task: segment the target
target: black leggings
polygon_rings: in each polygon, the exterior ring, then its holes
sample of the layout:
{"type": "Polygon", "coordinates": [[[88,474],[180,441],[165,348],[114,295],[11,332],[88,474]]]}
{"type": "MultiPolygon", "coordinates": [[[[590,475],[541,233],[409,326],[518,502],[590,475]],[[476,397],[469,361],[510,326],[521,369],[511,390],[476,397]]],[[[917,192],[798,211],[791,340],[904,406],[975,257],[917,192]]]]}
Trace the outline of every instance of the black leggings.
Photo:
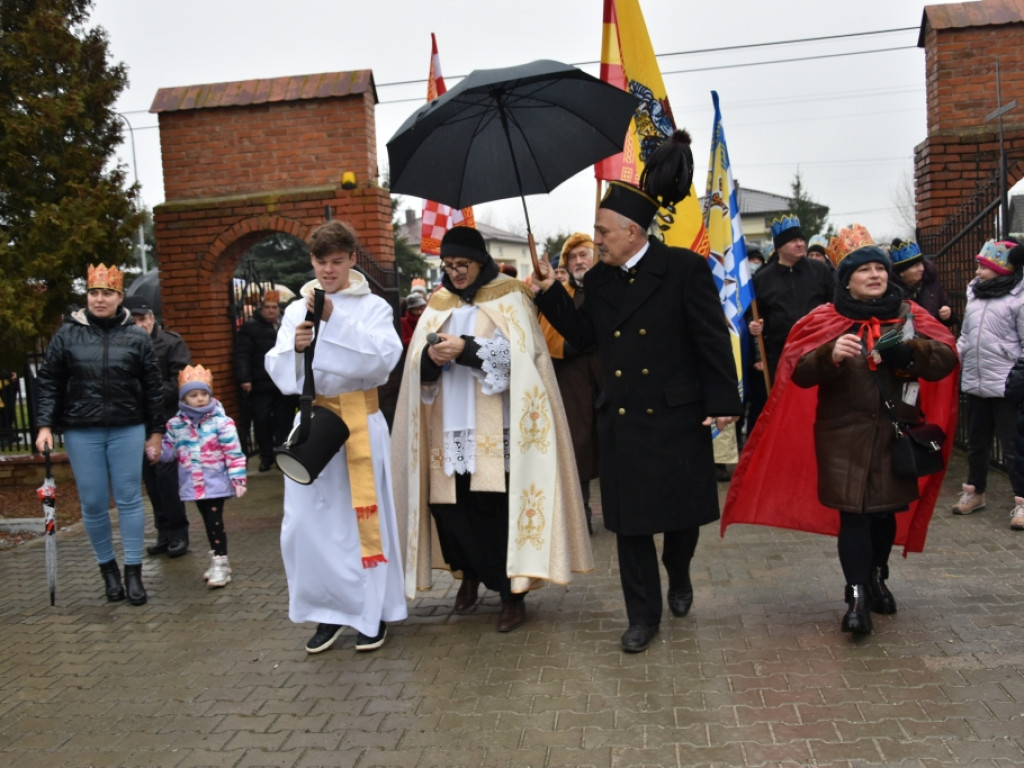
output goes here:
{"type": "Polygon", "coordinates": [[[226,498],[195,500],[203,519],[209,543],[214,555],[227,556],[227,537],[224,529],[223,514],[226,498]]]}
{"type": "Polygon", "coordinates": [[[840,563],[848,585],[866,585],[869,581],[872,567],[887,565],[896,532],[895,512],[861,513],[840,512],[840,527],[837,544],[840,563]]]}

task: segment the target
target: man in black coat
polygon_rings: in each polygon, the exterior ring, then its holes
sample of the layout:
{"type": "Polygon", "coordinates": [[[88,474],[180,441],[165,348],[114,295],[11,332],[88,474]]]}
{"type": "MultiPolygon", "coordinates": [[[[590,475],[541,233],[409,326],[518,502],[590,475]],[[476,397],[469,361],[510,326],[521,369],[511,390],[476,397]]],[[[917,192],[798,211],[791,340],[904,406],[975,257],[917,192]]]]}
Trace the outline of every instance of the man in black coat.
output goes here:
{"type": "Polygon", "coordinates": [[[597,346],[601,354],[604,388],[597,400],[600,453],[600,482],[605,527],[616,533],[621,579],[629,625],[621,640],[625,652],[646,650],[659,628],[662,611],[660,576],[654,534],[664,533],[663,561],[668,573],[668,605],[675,616],[686,616],[692,604],[693,594],[689,570],[700,527],[720,518],[710,425],[715,421],[720,428],[737,420],[742,408],[726,321],[710,267],[704,258],[687,249],[671,248],[646,233],[660,203],[632,185],[612,182],[597,214],[594,240],[602,261],[584,275],[586,299],[578,310],[546,262],[533,277],[540,290],[535,302],[550,322],[577,350],[597,346]]]}
{"type": "Polygon", "coordinates": [[[767,369],[772,380],[788,335],[794,325],[814,308],[832,301],[835,288],[835,275],[833,269],[821,261],[807,258],[807,245],[798,216],[788,215],[773,220],[771,227],[775,256],[753,275],[754,293],[760,318],[755,321],[751,317],[747,328],[754,337],[762,335],[764,343],[767,369]]]}
{"type": "MultiPolygon", "coordinates": [[[[143,460],[143,481],[152,506],[157,534],[157,542],[147,547],[147,553],[151,555],[167,554],[173,558],[183,556],[189,549],[189,526],[185,505],[180,499],[177,462],[161,462],[154,464],[143,460]]],[[[149,334],[157,359],[162,384],[165,423],[178,411],[178,373],[192,363],[189,349],[180,335],[157,324],[151,306],[140,296],[128,296],[122,303],[131,314],[135,323],[149,334]]]]}
{"type": "Polygon", "coordinates": [[[243,324],[236,337],[234,357],[235,376],[244,394],[249,400],[250,412],[260,456],[259,472],[268,471],[274,464],[274,447],[284,443],[292,427],[298,402],[297,397],[282,394],[265,370],[264,363],[265,354],[275,346],[280,316],[280,293],[275,290],[267,290],[264,295],[259,310],[243,324]]]}

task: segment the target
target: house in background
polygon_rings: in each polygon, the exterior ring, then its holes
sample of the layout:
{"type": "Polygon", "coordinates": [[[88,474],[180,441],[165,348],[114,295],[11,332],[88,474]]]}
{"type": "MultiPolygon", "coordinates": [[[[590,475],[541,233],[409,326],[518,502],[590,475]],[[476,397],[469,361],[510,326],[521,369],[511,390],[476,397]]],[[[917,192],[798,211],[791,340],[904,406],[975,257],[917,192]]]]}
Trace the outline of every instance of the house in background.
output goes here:
{"type": "MultiPolygon", "coordinates": [[[[741,224],[745,241],[759,244],[765,252],[771,251],[771,223],[773,219],[789,214],[792,198],[768,192],[742,187],[735,182],[739,203],[741,224]]],[[[816,206],[823,214],[827,210],[825,206],[816,206]]],[[[701,196],[700,201],[703,208],[705,198],[701,196]]]]}
{"type": "MultiPolygon", "coordinates": [[[[531,273],[533,269],[527,237],[496,228],[478,221],[475,226],[484,239],[488,251],[498,264],[514,266],[520,279],[531,273]]],[[[421,241],[421,219],[414,210],[405,209],[405,223],[399,227],[398,234],[406,243],[419,252],[421,241]]],[[[429,264],[428,273],[425,277],[428,286],[436,285],[441,280],[441,270],[439,257],[420,253],[429,264]]]]}

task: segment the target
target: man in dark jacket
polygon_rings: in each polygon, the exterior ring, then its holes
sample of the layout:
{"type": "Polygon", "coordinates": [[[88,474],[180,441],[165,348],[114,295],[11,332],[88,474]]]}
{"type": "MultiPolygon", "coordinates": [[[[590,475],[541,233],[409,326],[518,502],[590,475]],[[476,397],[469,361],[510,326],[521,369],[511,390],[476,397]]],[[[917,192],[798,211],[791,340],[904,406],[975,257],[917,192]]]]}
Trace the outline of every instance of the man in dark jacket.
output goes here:
{"type": "Polygon", "coordinates": [[[789,215],[772,220],[772,232],[775,257],[758,270],[753,278],[754,292],[760,319],[749,323],[748,327],[752,336],[763,336],[765,351],[765,362],[769,375],[773,377],[787,337],[794,324],[814,308],[832,301],[835,285],[834,271],[823,262],[807,258],[807,244],[797,216],[789,215]]]}
{"type": "MultiPolygon", "coordinates": [[[[152,506],[157,534],[157,542],[146,548],[148,555],[167,554],[174,559],[187,553],[189,543],[188,522],[184,503],[180,500],[177,466],[172,462],[154,464],[143,460],[143,481],[152,506]]],[[[123,305],[130,312],[135,323],[149,334],[160,370],[165,421],[174,416],[178,409],[178,373],[192,362],[188,348],[181,336],[158,325],[151,307],[142,297],[131,296],[124,298],[123,305]]]]}
{"type": "Polygon", "coordinates": [[[694,600],[689,568],[701,526],[720,518],[710,425],[716,420],[720,428],[736,420],[741,411],[735,365],[720,299],[707,260],[689,250],[669,247],[646,234],[660,203],[632,185],[612,182],[597,214],[594,240],[602,261],[584,275],[586,300],[578,309],[545,261],[533,278],[540,290],[535,302],[554,327],[578,350],[597,345],[601,355],[604,388],[597,401],[600,450],[600,484],[605,527],[617,534],[618,557],[629,625],[621,640],[623,651],[638,652],[647,648],[659,628],[662,611],[660,576],[654,534],[664,533],[663,562],[668,572],[668,605],[675,616],[686,616],[694,600]]]}
{"type": "Polygon", "coordinates": [[[297,405],[297,397],[283,395],[274,384],[264,367],[264,356],[275,346],[280,315],[280,293],[275,290],[267,290],[264,295],[261,306],[254,316],[243,324],[236,337],[234,358],[235,376],[244,394],[248,397],[251,415],[260,456],[259,472],[268,471],[274,464],[274,447],[284,443],[292,426],[297,405]]]}

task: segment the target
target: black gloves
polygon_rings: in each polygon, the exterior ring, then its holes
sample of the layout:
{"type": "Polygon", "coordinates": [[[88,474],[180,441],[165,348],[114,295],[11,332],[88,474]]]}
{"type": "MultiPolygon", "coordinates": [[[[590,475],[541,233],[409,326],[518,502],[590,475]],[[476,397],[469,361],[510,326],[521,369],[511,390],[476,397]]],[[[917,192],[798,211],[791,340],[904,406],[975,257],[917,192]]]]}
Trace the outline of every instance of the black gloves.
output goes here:
{"type": "Polygon", "coordinates": [[[912,349],[905,343],[899,343],[878,351],[883,362],[888,366],[895,369],[908,370],[912,368],[914,364],[914,358],[912,349]]]}

